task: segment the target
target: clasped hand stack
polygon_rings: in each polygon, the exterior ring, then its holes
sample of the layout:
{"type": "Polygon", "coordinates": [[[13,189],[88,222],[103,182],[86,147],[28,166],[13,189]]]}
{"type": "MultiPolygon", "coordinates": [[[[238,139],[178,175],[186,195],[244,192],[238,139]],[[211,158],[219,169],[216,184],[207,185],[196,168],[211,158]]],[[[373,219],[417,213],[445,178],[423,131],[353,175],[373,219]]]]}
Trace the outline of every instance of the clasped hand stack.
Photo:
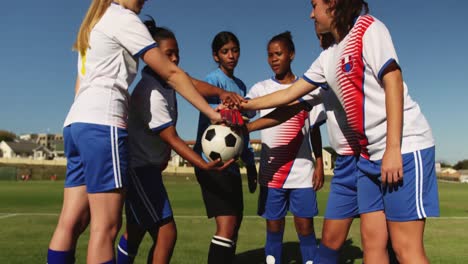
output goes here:
{"type": "Polygon", "coordinates": [[[233,127],[240,127],[244,126],[244,120],[239,110],[234,108],[232,109],[228,108],[224,108],[219,110],[220,115],[223,122],[224,123],[228,126],[233,127]]]}

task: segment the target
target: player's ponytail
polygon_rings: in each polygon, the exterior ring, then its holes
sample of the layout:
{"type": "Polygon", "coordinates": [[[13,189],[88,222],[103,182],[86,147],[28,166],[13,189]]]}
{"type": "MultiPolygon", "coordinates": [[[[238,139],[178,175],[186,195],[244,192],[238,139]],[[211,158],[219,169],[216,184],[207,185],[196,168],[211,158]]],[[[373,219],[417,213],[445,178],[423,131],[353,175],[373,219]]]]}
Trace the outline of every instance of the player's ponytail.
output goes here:
{"type": "Polygon", "coordinates": [[[148,19],[144,21],[143,22],[147,28],[153,38],[156,42],[167,39],[176,39],[175,34],[170,30],[166,28],[162,27],[158,27],[155,20],[151,16],[147,15],[148,19]]]}
{"type": "MultiPolygon", "coordinates": [[[[334,2],[328,11],[331,13],[334,12],[334,18],[331,24],[335,27],[340,38],[338,41],[342,40],[348,33],[353,26],[355,19],[360,15],[369,13],[368,2],[361,0],[335,0],[334,2]]],[[[331,1],[329,0],[324,0],[328,5],[331,1]]]]}
{"type": "Polygon", "coordinates": [[[114,0],[93,0],[83,20],[78,33],[77,38],[72,48],[77,51],[82,55],[85,55],[86,51],[89,47],[89,39],[90,33],[94,27],[101,18],[105,12],[112,2],[114,0]]]}
{"type": "Polygon", "coordinates": [[[279,34],[271,38],[269,42],[268,41],[267,49],[269,45],[274,42],[280,42],[284,43],[290,52],[295,53],[295,47],[294,43],[292,39],[292,35],[290,31],[286,31],[284,32],[279,34]]]}

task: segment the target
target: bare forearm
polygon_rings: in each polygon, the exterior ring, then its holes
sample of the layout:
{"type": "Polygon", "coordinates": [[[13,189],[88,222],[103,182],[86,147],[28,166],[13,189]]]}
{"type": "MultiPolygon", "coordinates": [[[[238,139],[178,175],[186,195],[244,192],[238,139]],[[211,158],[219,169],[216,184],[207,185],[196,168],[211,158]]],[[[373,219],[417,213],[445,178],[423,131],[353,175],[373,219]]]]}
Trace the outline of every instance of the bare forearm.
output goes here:
{"type": "Polygon", "coordinates": [[[400,70],[396,70],[386,73],[383,79],[385,90],[386,103],[387,125],[387,140],[386,145],[387,149],[390,148],[400,148],[401,144],[401,138],[403,122],[403,82],[400,70]]]}
{"type": "Polygon", "coordinates": [[[168,84],[170,85],[181,95],[195,107],[203,113],[212,120],[217,118],[216,112],[210,106],[197,90],[196,90],[188,76],[182,71],[178,71],[170,76],[168,80],[168,84]]]}
{"type": "Polygon", "coordinates": [[[174,151],[178,153],[181,157],[189,162],[194,166],[199,168],[203,168],[206,163],[201,157],[201,156],[196,153],[182,141],[177,144],[172,145],[174,151]]]}
{"type": "Polygon", "coordinates": [[[199,93],[203,96],[207,97],[210,96],[216,96],[220,97],[223,92],[224,91],[220,88],[212,85],[206,82],[191,77],[192,82],[195,87],[199,93]]]}
{"type": "Polygon", "coordinates": [[[251,132],[272,127],[280,124],[288,120],[305,108],[303,105],[299,103],[295,104],[276,108],[275,110],[261,118],[258,119],[252,122],[247,124],[247,128],[248,132],[251,132]]]}
{"type": "Polygon", "coordinates": [[[188,146],[186,144],[177,134],[175,128],[171,127],[167,128],[160,133],[160,137],[170,145],[174,151],[180,155],[184,159],[191,163],[194,167],[203,168],[206,163],[201,157],[188,146]]]}
{"type": "Polygon", "coordinates": [[[317,88],[317,87],[301,79],[300,79],[287,89],[280,90],[276,92],[260,97],[250,100],[242,104],[242,108],[246,110],[255,110],[272,108],[288,104],[298,99],[302,96],[312,91],[317,88]]]}
{"type": "Polygon", "coordinates": [[[159,75],[172,87],[188,101],[208,117],[212,120],[220,121],[220,115],[214,111],[197,91],[194,86],[190,77],[173,63],[169,61],[167,57],[161,52],[159,48],[153,48],[144,53],[142,58],[151,68],[154,71],[159,75]]]}

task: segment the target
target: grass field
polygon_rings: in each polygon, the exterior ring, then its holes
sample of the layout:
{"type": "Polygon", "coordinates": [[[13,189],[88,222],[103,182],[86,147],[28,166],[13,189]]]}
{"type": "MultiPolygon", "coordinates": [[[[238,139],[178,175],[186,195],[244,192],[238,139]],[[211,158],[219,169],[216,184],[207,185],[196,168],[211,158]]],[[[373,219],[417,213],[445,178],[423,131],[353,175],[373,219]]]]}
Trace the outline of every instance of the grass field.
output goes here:
{"type": "MultiPolygon", "coordinates": [[[[24,182],[1,181],[0,189],[0,263],[45,263],[48,243],[56,224],[61,205],[63,186],[63,182],[36,181],[24,182]]],[[[427,253],[432,263],[468,263],[468,190],[468,184],[439,182],[441,217],[427,220],[425,239],[427,253]]],[[[214,223],[206,218],[199,188],[193,175],[185,176],[166,176],[165,180],[172,204],[178,228],[178,240],[171,263],[205,263],[209,243],[214,230],[214,223]]],[[[241,230],[237,250],[236,263],[263,263],[264,221],[256,215],[257,194],[251,195],[244,188],[245,206],[245,216],[241,230]]],[[[362,252],[360,247],[359,220],[355,220],[342,254],[341,263],[362,263],[362,252]]],[[[300,255],[296,235],[290,218],[288,218],[284,241],[284,263],[300,263],[300,255]]],[[[317,237],[321,237],[322,218],[329,187],[327,183],[318,196],[320,215],[315,221],[317,237]]],[[[79,242],[77,253],[77,263],[85,263],[85,259],[88,233],[84,233],[79,242]]],[[[150,245],[150,239],[146,237],[140,249],[136,263],[145,263],[146,255],[150,245]]]]}

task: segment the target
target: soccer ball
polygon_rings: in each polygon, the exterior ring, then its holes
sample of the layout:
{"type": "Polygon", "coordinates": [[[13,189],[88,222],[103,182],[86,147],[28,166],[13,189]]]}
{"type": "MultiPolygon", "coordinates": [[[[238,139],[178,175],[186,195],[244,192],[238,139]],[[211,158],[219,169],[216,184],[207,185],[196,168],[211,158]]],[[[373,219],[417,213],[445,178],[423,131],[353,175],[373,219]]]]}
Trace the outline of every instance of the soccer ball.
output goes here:
{"type": "Polygon", "coordinates": [[[243,149],[243,137],[236,133],[229,127],[221,125],[210,125],[204,132],[201,141],[203,152],[211,161],[221,158],[222,161],[227,161],[231,159],[240,155],[243,149]]]}

